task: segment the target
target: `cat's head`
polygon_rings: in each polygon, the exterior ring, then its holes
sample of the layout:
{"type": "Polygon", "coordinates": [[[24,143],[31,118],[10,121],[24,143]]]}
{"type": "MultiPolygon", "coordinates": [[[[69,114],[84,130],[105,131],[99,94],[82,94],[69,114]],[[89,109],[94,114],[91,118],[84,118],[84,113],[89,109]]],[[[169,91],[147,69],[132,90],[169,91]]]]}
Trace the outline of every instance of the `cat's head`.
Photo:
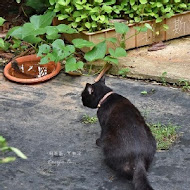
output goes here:
{"type": "Polygon", "coordinates": [[[110,91],[111,91],[111,89],[105,85],[105,79],[104,77],[99,80],[100,81],[93,83],[95,84],[91,84],[87,83],[84,90],[83,91],[81,95],[82,97],[82,101],[84,106],[91,108],[97,108],[99,102],[103,97],[104,95],[110,91]]]}

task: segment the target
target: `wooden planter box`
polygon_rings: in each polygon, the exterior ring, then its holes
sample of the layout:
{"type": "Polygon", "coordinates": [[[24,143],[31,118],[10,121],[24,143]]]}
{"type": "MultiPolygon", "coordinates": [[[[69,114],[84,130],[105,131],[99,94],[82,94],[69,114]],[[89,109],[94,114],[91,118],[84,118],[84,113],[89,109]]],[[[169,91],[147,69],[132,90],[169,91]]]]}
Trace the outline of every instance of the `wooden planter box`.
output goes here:
{"type": "MultiPolygon", "coordinates": [[[[164,41],[176,38],[187,35],[190,35],[190,11],[188,11],[183,13],[174,15],[174,16],[168,19],[166,19],[161,23],[159,23],[155,24],[155,21],[145,21],[139,24],[132,24],[128,25],[130,29],[130,30],[126,35],[126,50],[147,45],[149,45],[155,42],[164,41]],[[149,23],[152,26],[154,31],[159,31],[159,35],[157,35],[149,29],[147,32],[141,32],[137,35],[135,35],[136,31],[133,27],[138,26],[145,23],[149,23]],[[167,24],[170,28],[166,31],[164,31],[162,27],[163,24],[167,24]]],[[[77,38],[81,38],[95,43],[96,44],[102,41],[103,40],[99,38],[108,38],[113,37],[118,38],[119,41],[121,39],[121,35],[116,33],[114,29],[106,29],[101,31],[89,33],[84,31],[76,34],[62,34],[63,38],[70,42],[74,39],[77,38]]],[[[53,25],[57,25],[61,23],[62,22],[55,19],[54,18],[53,25]]],[[[86,52],[90,50],[90,48],[82,48],[82,51],[86,52]]],[[[108,43],[108,48],[114,47],[113,46],[112,42],[108,43]]]]}

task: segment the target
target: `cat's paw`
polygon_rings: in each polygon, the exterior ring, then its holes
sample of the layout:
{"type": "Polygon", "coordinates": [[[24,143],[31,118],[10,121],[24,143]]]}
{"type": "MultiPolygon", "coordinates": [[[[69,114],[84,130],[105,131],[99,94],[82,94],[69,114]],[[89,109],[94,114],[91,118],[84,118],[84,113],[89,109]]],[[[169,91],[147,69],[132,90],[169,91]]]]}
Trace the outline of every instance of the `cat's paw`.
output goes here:
{"type": "Polygon", "coordinates": [[[96,141],[96,145],[100,147],[102,147],[103,142],[102,142],[101,138],[98,138],[96,141]]]}

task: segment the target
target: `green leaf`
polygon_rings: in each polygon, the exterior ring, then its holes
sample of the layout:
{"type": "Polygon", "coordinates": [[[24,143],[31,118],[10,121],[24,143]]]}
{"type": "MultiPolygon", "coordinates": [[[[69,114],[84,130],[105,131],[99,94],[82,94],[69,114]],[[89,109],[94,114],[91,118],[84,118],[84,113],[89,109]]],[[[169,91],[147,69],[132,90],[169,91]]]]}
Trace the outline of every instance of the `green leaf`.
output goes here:
{"type": "Polygon", "coordinates": [[[35,44],[40,42],[43,40],[39,37],[36,37],[32,35],[30,36],[26,36],[28,37],[23,38],[23,40],[29,43],[35,44]]]}
{"type": "Polygon", "coordinates": [[[76,48],[90,47],[94,46],[94,43],[89,41],[78,38],[73,40],[72,41],[72,42],[76,48]]]}
{"type": "Polygon", "coordinates": [[[22,27],[15,27],[13,28],[9,31],[7,35],[10,36],[20,39],[22,39],[22,27]]]}
{"type": "Polygon", "coordinates": [[[38,64],[42,64],[41,65],[49,63],[49,58],[50,57],[46,56],[40,59],[40,63],[38,64]]]}
{"type": "Polygon", "coordinates": [[[27,159],[27,157],[18,149],[14,147],[10,147],[10,151],[11,150],[15,153],[16,153],[17,156],[23,159],[27,159]]]}
{"type": "Polygon", "coordinates": [[[146,4],[147,2],[147,0],[139,0],[141,4],[146,4]]]}
{"type": "Polygon", "coordinates": [[[4,41],[1,37],[0,39],[0,49],[4,49],[5,45],[4,41]]]}
{"type": "Polygon", "coordinates": [[[156,23],[162,22],[164,20],[160,17],[159,16],[156,20],[156,23]]]}
{"type": "Polygon", "coordinates": [[[120,47],[117,47],[115,50],[115,51],[111,48],[108,49],[109,52],[111,56],[115,58],[122,57],[126,56],[127,54],[126,55],[126,50],[120,47]]]}
{"type": "Polygon", "coordinates": [[[0,164],[3,164],[15,161],[16,159],[16,157],[8,157],[0,159],[0,164]]]}
{"type": "Polygon", "coordinates": [[[88,22],[86,22],[85,25],[89,30],[91,26],[92,25],[88,22]]]}
{"type": "Polygon", "coordinates": [[[153,30],[152,26],[148,23],[145,23],[145,26],[146,28],[151,30],[152,32],[153,30]]]}
{"type": "Polygon", "coordinates": [[[81,61],[80,61],[76,63],[77,65],[77,69],[83,69],[84,65],[85,64],[81,61]]]}
{"type": "Polygon", "coordinates": [[[123,23],[115,22],[114,24],[116,32],[121,34],[125,34],[129,31],[129,27],[125,24],[123,23]]]}
{"type": "Polygon", "coordinates": [[[13,49],[15,49],[21,46],[21,40],[15,39],[13,39],[14,44],[12,46],[13,49]]]}
{"type": "Polygon", "coordinates": [[[84,57],[87,61],[94,61],[99,59],[103,59],[106,53],[106,42],[104,41],[102,42],[101,42],[95,46],[94,46],[92,50],[86,53],[84,57]]]}
{"type": "Polygon", "coordinates": [[[135,0],[130,0],[130,2],[131,6],[135,5],[135,0]]]}
{"type": "Polygon", "coordinates": [[[69,26],[64,24],[61,24],[57,26],[58,31],[61,33],[66,33],[70,34],[77,33],[77,31],[69,26]]]}
{"type": "Polygon", "coordinates": [[[49,0],[50,5],[54,5],[56,1],[57,0],[49,0]]]}
{"type": "Polygon", "coordinates": [[[71,57],[67,59],[65,65],[65,70],[66,72],[73,71],[77,70],[76,59],[73,57],[71,57]]]}
{"type": "Polygon", "coordinates": [[[35,29],[44,28],[47,26],[50,26],[52,22],[53,18],[55,15],[55,13],[51,11],[50,13],[50,11],[46,13],[43,15],[32,15],[34,16],[30,17],[30,21],[33,25],[35,29]]]}
{"type": "Polygon", "coordinates": [[[108,6],[104,4],[102,7],[102,11],[103,10],[107,13],[111,13],[113,9],[112,8],[111,6],[108,6]]]}
{"type": "Polygon", "coordinates": [[[46,54],[50,52],[50,46],[46,44],[43,44],[39,46],[38,54],[37,55],[38,57],[44,55],[42,54],[46,54]]]}
{"type": "Polygon", "coordinates": [[[111,37],[113,38],[106,38],[106,41],[111,41],[109,42],[116,43],[117,42],[117,38],[111,37]]]}
{"type": "Polygon", "coordinates": [[[120,47],[119,47],[115,49],[115,53],[116,57],[125,57],[127,55],[126,50],[120,47]]]}
{"type": "Polygon", "coordinates": [[[104,59],[104,61],[111,63],[118,64],[118,59],[116,58],[114,58],[110,56],[106,56],[104,59]]]}
{"type": "Polygon", "coordinates": [[[5,19],[1,17],[0,18],[0,26],[2,26],[5,21],[5,19]]]}
{"type": "Polygon", "coordinates": [[[63,40],[62,39],[58,39],[56,40],[52,43],[52,47],[56,49],[61,49],[62,51],[65,47],[65,44],[63,40]]]}
{"type": "MultiPolygon", "coordinates": [[[[2,136],[0,136],[0,148],[8,146],[7,145],[6,139],[2,136]]],[[[1,38],[0,37],[0,39],[1,39],[1,38]]]]}

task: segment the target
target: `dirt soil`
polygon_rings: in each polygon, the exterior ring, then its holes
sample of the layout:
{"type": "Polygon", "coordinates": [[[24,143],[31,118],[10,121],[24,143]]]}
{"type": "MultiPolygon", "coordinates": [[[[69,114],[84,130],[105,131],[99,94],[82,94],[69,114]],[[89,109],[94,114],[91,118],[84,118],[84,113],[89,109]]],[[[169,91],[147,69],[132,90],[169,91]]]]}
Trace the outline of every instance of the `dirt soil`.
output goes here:
{"type": "MultiPolygon", "coordinates": [[[[73,78],[61,73],[54,79],[45,83],[34,85],[22,85],[10,82],[4,78],[0,71],[0,134],[7,138],[9,145],[19,148],[28,156],[27,160],[18,159],[12,163],[0,165],[0,189],[3,190],[127,190],[133,190],[132,184],[128,181],[115,176],[115,173],[105,165],[101,148],[97,147],[95,143],[100,134],[100,128],[98,123],[90,125],[86,125],[81,122],[82,117],[86,114],[94,117],[97,111],[83,107],[80,96],[82,90],[86,82],[93,82],[94,78],[88,77],[73,78]]],[[[179,89],[175,89],[123,79],[107,77],[107,84],[112,88],[132,101],[139,109],[143,115],[148,115],[147,120],[154,123],[159,122],[166,123],[170,122],[181,127],[178,132],[184,132],[178,141],[169,151],[161,152],[157,152],[152,167],[149,172],[149,179],[155,190],[190,190],[190,126],[189,122],[190,104],[190,96],[179,89]],[[141,91],[150,91],[155,88],[155,93],[147,96],[142,96],[141,91]]]]}

